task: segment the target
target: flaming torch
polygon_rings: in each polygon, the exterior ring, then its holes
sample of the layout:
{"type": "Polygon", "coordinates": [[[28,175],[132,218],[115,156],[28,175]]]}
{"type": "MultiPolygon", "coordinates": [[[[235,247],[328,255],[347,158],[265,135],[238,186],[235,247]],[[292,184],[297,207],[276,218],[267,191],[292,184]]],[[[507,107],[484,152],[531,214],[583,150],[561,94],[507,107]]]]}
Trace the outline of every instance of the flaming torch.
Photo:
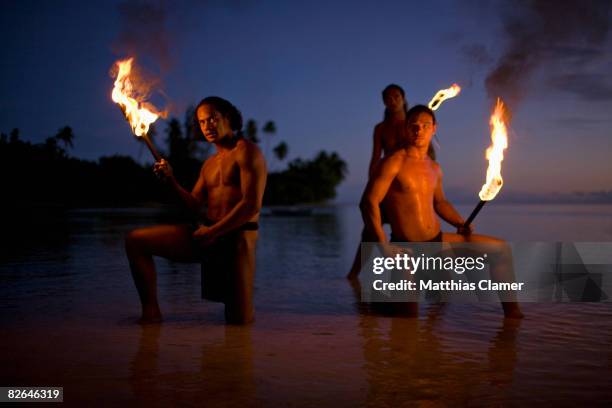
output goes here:
{"type": "Polygon", "coordinates": [[[486,157],[489,163],[486,175],[486,180],[479,194],[480,201],[468,218],[464,225],[465,227],[469,226],[486,202],[492,200],[498,193],[501,189],[503,182],[501,175],[501,163],[504,157],[502,152],[508,147],[506,116],[506,109],[502,100],[498,98],[493,112],[490,119],[492,145],[486,151],[486,157]]]}
{"type": "Polygon", "coordinates": [[[156,161],[160,161],[162,157],[157,150],[150,139],[147,134],[150,126],[160,115],[150,104],[146,104],[152,108],[150,109],[146,108],[141,100],[141,94],[135,87],[133,82],[130,78],[130,74],[132,70],[133,57],[128,59],[117,61],[116,64],[118,71],[111,97],[113,101],[120,106],[133,131],[136,136],[143,139],[156,161]]]}
{"type": "Polygon", "coordinates": [[[433,111],[437,110],[444,100],[457,96],[460,93],[461,89],[458,84],[454,83],[452,86],[446,89],[439,90],[428,104],[428,107],[433,111]]]}

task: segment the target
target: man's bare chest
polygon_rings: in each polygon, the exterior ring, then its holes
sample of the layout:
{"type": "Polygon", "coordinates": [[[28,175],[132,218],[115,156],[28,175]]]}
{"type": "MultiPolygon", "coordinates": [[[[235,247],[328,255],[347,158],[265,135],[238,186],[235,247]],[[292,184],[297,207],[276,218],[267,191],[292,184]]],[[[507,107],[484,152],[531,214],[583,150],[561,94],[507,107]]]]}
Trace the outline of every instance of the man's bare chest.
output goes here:
{"type": "Polygon", "coordinates": [[[438,177],[437,173],[432,167],[430,163],[424,162],[418,162],[415,164],[413,163],[404,165],[398,174],[392,186],[393,189],[403,192],[428,194],[432,194],[435,189],[438,177]]]}
{"type": "Polygon", "coordinates": [[[405,126],[403,122],[397,123],[390,123],[384,125],[381,131],[381,140],[383,148],[385,154],[389,154],[395,151],[403,145],[405,140],[405,126]]]}
{"type": "Polygon", "coordinates": [[[212,188],[224,186],[240,186],[240,174],[239,167],[233,154],[223,156],[217,155],[210,158],[207,162],[204,171],[205,171],[206,183],[209,188],[212,188]]]}

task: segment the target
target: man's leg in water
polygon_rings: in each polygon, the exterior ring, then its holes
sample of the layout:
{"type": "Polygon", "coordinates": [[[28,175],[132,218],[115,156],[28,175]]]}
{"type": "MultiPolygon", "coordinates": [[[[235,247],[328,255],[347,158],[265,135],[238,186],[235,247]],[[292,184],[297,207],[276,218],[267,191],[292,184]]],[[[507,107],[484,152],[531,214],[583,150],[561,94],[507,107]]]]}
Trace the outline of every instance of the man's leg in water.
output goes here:
{"type": "Polygon", "coordinates": [[[133,278],[138,291],[142,306],[142,322],[159,322],[162,318],[157,298],[157,279],[153,256],[159,256],[181,262],[192,262],[197,261],[197,257],[193,250],[193,242],[192,237],[193,227],[189,225],[160,225],[151,227],[134,230],[129,233],[126,238],[126,250],[133,278]]]}
{"type": "MultiPolygon", "coordinates": [[[[462,235],[451,233],[443,233],[443,242],[471,242],[483,244],[493,255],[496,259],[494,266],[491,270],[491,278],[496,282],[507,282],[509,283],[516,282],[514,272],[511,248],[505,241],[489,236],[477,234],[466,235],[462,235]]],[[[516,295],[513,293],[509,295],[505,295],[501,302],[505,317],[510,318],[520,318],[525,317],[521,311],[519,304],[516,300],[516,295]],[[505,298],[508,296],[512,298],[505,298]]]]}
{"type": "Polygon", "coordinates": [[[232,251],[235,255],[233,259],[226,259],[225,261],[228,266],[225,273],[229,273],[227,284],[225,303],[225,314],[226,322],[232,324],[244,324],[251,323],[254,319],[253,291],[256,261],[255,256],[258,231],[247,230],[237,232],[234,239],[228,244],[234,245],[234,250],[232,251]]]}
{"type": "MultiPolygon", "coordinates": [[[[362,255],[362,251],[361,242],[375,242],[376,238],[372,234],[367,231],[365,227],[363,228],[361,236],[361,240],[358,246],[354,260],[350,271],[347,278],[351,280],[357,279],[361,270],[362,255]]],[[[368,257],[372,254],[368,253],[364,256],[368,257]]]]}

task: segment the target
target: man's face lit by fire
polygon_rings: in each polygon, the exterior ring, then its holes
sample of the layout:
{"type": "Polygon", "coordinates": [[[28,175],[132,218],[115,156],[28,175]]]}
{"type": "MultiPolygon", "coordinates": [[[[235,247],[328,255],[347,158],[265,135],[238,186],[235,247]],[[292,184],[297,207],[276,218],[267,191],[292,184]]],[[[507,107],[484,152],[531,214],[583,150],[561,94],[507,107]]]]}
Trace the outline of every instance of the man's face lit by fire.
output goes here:
{"type": "Polygon", "coordinates": [[[409,140],[411,144],[417,147],[429,146],[429,144],[436,130],[436,126],[431,115],[422,111],[421,113],[413,115],[408,119],[406,128],[409,140]]]}
{"type": "Polygon", "coordinates": [[[390,112],[398,112],[403,110],[405,101],[401,93],[398,89],[393,88],[384,93],[383,101],[385,106],[390,112]]]}
{"type": "Polygon", "coordinates": [[[211,105],[203,105],[197,109],[197,117],[200,128],[205,137],[208,142],[215,143],[232,134],[231,126],[229,120],[219,112],[211,105]]]}

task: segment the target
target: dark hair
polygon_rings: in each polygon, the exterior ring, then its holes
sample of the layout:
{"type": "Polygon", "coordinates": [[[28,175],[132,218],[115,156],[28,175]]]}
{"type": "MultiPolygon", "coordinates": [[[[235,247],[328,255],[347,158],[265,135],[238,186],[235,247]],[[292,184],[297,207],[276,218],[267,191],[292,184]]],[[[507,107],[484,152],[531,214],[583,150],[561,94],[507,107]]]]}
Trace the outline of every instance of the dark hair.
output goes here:
{"type": "Polygon", "coordinates": [[[410,117],[417,114],[424,113],[429,114],[432,118],[434,124],[436,124],[436,118],[434,112],[428,107],[424,105],[420,104],[412,107],[407,113],[406,118],[407,122],[410,117]]]}
{"type": "MultiPolygon", "coordinates": [[[[432,118],[433,123],[434,125],[437,123],[435,115],[433,111],[428,107],[424,105],[414,105],[407,113],[406,116],[406,125],[410,124],[409,123],[410,117],[423,113],[429,114],[432,118]]],[[[435,161],[436,159],[436,153],[434,148],[431,142],[430,142],[427,153],[430,158],[435,161]]]]}
{"type": "MultiPolygon", "coordinates": [[[[399,91],[402,96],[404,100],[404,110],[406,114],[408,110],[408,103],[405,97],[405,93],[402,87],[396,84],[391,84],[389,85],[383,89],[382,94],[383,102],[385,97],[388,92],[395,89],[395,90],[399,91]]],[[[389,113],[387,108],[385,108],[384,115],[384,120],[385,120],[389,117],[389,113]]]]}
{"type": "MultiPolygon", "coordinates": [[[[228,119],[230,123],[230,128],[239,135],[243,134],[241,131],[243,124],[243,120],[241,112],[231,103],[225,99],[215,96],[210,96],[201,100],[195,109],[196,121],[197,124],[197,112],[199,108],[205,105],[210,105],[222,115],[228,119]]],[[[196,129],[200,129],[198,122],[196,129]]]]}

